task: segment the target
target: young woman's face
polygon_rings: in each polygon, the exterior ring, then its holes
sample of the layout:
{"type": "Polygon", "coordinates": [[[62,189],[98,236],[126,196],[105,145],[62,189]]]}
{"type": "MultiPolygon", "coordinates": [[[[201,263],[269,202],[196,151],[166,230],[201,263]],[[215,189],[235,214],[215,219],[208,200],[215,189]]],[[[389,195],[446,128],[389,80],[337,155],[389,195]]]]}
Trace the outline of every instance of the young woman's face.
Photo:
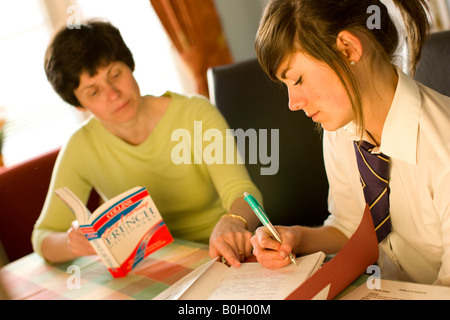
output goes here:
{"type": "Polygon", "coordinates": [[[335,73],[328,65],[298,51],[282,63],[277,73],[277,78],[281,81],[286,84],[289,94],[289,107],[292,111],[303,110],[315,123],[320,123],[323,128],[328,131],[334,131],[344,126],[355,119],[350,100],[344,87],[335,73]]]}
{"type": "Polygon", "coordinates": [[[113,62],[107,66],[98,69],[97,74],[91,77],[85,70],[80,76],[80,82],[79,86],[74,92],[82,107],[88,110],[97,118],[101,121],[110,124],[116,124],[123,123],[132,119],[136,114],[141,100],[140,91],[131,69],[127,65],[122,62],[113,62]]]}

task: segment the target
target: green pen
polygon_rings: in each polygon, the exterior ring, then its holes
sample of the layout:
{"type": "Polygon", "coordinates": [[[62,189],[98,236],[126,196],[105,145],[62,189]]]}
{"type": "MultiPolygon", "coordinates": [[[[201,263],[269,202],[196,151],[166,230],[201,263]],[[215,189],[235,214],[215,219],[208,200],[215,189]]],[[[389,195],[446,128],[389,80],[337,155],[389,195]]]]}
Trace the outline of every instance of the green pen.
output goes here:
{"type": "MultiPolygon", "coordinates": [[[[255,198],[246,192],[244,194],[244,198],[248,203],[263,225],[267,227],[271,233],[274,239],[280,243],[282,243],[282,241],[281,237],[277,231],[268,218],[264,210],[255,198]]],[[[294,257],[292,253],[289,253],[289,257],[292,262],[293,262],[296,266],[297,264],[294,257]]]]}

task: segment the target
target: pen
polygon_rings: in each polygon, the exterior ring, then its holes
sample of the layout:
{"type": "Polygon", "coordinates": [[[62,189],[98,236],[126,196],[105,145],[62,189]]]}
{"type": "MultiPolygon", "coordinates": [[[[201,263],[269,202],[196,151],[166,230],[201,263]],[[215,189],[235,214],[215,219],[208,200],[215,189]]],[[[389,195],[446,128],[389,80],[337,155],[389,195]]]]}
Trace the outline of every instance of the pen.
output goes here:
{"type": "MultiPolygon", "coordinates": [[[[248,203],[263,225],[267,227],[271,233],[274,239],[280,243],[282,243],[282,241],[281,237],[266,215],[264,210],[255,198],[246,192],[244,194],[244,198],[248,203]]],[[[289,253],[289,257],[292,262],[296,265],[298,265],[297,264],[294,257],[292,253],[289,253]]]]}

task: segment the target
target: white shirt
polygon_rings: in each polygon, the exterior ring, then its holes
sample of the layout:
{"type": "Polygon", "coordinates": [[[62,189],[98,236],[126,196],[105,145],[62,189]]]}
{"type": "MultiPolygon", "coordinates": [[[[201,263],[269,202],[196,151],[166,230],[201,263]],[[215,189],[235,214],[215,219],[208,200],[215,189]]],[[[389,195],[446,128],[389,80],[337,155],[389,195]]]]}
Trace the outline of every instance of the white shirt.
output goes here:
{"type": "MultiPolygon", "coordinates": [[[[450,99],[416,82],[398,70],[399,80],[393,102],[384,125],[380,147],[373,152],[381,152],[391,158],[390,187],[390,208],[392,231],[388,237],[380,243],[380,257],[378,261],[382,271],[382,277],[432,284],[440,284],[450,286],[450,99]],[[394,267],[395,276],[386,274],[388,264],[394,267]]],[[[353,142],[359,139],[354,122],[334,132],[324,132],[324,159],[330,186],[329,199],[329,210],[331,214],[324,224],[336,227],[349,238],[356,229],[362,217],[365,201],[360,181],[353,142]]]]}

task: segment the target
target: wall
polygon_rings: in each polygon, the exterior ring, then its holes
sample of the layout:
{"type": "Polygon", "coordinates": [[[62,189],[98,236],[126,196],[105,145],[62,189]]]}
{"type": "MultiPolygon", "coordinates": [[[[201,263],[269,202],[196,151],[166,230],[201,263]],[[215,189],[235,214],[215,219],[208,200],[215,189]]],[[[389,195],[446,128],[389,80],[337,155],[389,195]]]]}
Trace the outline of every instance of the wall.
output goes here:
{"type": "MultiPolygon", "coordinates": [[[[221,19],[223,28],[228,40],[229,45],[235,61],[240,61],[255,57],[254,46],[254,40],[256,32],[258,28],[260,18],[264,8],[270,0],[214,0],[221,19]]],[[[447,28],[450,28],[450,12],[436,19],[436,14],[443,14],[436,8],[441,8],[445,6],[446,1],[450,10],[450,0],[437,0],[432,0],[432,9],[435,23],[437,19],[441,23],[448,23],[447,28]]],[[[381,0],[386,4],[393,15],[398,21],[402,21],[400,13],[394,7],[390,1],[381,0]]],[[[436,31],[435,25],[433,30],[436,31]]]]}
{"type": "Polygon", "coordinates": [[[237,62],[249,59],[255,57],[254,46],[254,41],[263,9],[268,1],[269,0],[215,0],[217,10],[222,21],[222,25],[227,38],[230,49],[234,59],[237,62]]]}

